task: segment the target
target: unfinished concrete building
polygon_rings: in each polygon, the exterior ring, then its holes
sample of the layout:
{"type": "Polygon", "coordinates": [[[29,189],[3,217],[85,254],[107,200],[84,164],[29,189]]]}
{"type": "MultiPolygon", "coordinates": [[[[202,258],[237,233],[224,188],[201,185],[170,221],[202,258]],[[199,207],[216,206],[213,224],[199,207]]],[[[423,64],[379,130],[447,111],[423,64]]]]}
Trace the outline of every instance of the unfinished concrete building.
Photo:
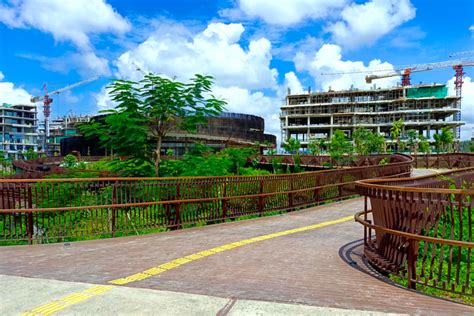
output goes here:
{"type": "Polygon", "coordinates": [[[402,86],[384,89],[374,87],[370,90],[360,90],[354,89],[342,91],[333,91],[292,95],[290,90],[285,100],[285,104],[281,108],[281,120],[282,140],[283,144],[290,138],[298,139],[301,143],[303,148],[307,148],[309,138],[321,138],[330,139],[336,130],[342,130],[349,138],[357,128],[361,127],[369,129],[382,135],[390,142],[390,129],[393,122],[401,118],[404,122],[404,130],[414,129],[429,139],[433,140],[433,134],[438,132],[442,127],[448,127],[455,130],[465,122],[455,120],[455,115],[460,112],[460,98],[455,96],[447,96],[447,85],[438,84],[403,87],[402,86]]]}

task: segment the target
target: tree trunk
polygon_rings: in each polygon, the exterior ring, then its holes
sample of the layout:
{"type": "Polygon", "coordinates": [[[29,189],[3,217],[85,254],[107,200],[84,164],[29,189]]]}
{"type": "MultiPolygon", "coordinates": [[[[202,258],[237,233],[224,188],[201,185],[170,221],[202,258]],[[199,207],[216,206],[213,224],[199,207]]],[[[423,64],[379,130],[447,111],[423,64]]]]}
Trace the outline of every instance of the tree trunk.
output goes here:
{"type": "Polygon", "coordinates": [[[158,177],[159,175],[159,167],[161,159],[161,153],[162,137],[160,136],[158,136],[156,146],[157,146],[156,150],[155,167],[156,176],[158,177]]]}

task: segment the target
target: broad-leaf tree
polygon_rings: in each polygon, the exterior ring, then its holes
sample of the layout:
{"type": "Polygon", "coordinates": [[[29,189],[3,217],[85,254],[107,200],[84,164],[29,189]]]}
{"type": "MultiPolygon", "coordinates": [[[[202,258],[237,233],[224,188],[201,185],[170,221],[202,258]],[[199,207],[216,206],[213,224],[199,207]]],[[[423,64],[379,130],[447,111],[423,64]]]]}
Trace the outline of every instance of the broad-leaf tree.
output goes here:
{"type": "Polygon", "coordinates": [[[315,155],[322,154],[324,148],[326,144],[325,145],[326,142],[324,138],[310,138],[308,144],[308,149],[312,155],[317,156],[315,155]]]}
{"type": "Polygon", "coordinates": [[[283,147],[285,151],[289,152],[292,156],[295,166],[295,171],[299,171],[300,167],[299,150],[301,148],[301,144],[300,141],[294,138],[289,138],[286,143],[285,143],[281,146],[283,147]]]}
{"type": "Polygon", "coordinates": [[[417,154],[418,147],[418,143],[419,137],[418,132],[415,130],[411,129],[405,132],[408,139],[407,142],[407,144],[411,153],[417,154]]]}
{"type": "Polygon", "coordinates": [[[219,115],[224,109],[226,102],[212,96],[211,91],[213,80],[211,76],[196,75],[187,83],[183,83],[151,73],[149,73],[140,82],[117,80],[110,84],[108,88],[111,99],[117,103],[116,109],[103,111],[108,114],[102,121],[94,121],[82,127],[81,131],[87,136],[93,136],[98,135],[102,145],[120,155],[130,157],[138,166],[148,165],[153,161],[155,175],[159,176],[159,167],[161,159],[161,150],[163,138],[172,130],[196,131],[199,124],[204,124],[209,116],[219,115]]]}
{"type": "Polygon", "coordinates": [[[419,141],[418,148],[419,146],[419,151],[425,153],[429,153],[431,148],[429,141],[428,141],[424,135],[420,134],[419,137],[419,141]]]}
{"type": "Polygon", "coordinates": [[[366,155],[370,153],[367,144],[369,138],[372,133],[370,130],[363,128],[357,128],[354,133],[353,136],[354,143],[355,147],[355,150],[358,155],[366,155]]]}
{"type": "Polygon", "coordinates": [[[352,144],[346,136],[344,132],[340,130],[336,130],[333,135],[330,141],[329,146],[329,153],[330,157],[336,161],[338,165],[343,165],[344,160],[347,158],[348,160],[352,159],[353,148],[352,144]]]}

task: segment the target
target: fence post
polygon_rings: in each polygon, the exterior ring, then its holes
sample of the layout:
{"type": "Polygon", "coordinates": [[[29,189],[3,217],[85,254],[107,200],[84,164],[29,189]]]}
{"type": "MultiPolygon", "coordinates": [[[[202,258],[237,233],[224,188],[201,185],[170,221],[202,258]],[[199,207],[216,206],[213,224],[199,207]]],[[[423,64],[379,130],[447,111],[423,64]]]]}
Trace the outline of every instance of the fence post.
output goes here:
{"type": "MultiPolygon", "coordinates": [[[[34,234],[33,212],[28,212],[27,215],[27,226],[28,242],[29,244],[33,244],[34,234]]],[[[28,186],[27,194],[28,208],[31,209],[33,208],[32,203],[32,193],[30,184],[27,184],[28,186]]]]}
{"type": "MultiPolygon", "coordinates": [[[[111,230],[112,238],[116,237],[116,207],[112,207],[111,222],[111,230]]],[[[117,198],[117,192],[118,180],[116,180],[114,185],[113,185],[112,204],[114,205],[118,203],[117,198]]]]}
{"type": "Polygon", "coordinates": [[[290,185],[289,202],[289,209],[292,210],[294,205],[293,196],[294,198],[294,193],[292,192],[294,188],[294,176],[292,175],[290,175],[290,185]]]}
{"type": "MultiPolygon", "coordinates": [[[[367,195],[365,195],[364,198],[364,221],[367,222],[367,195]]],[[[364,225],[364,245],[366,248],[368,244],[367,239],[367,230],[368,230],[367,226],[364,225]]]]}
{"type": "Polygon", "coordinates": [[[227,192],[227,183],[228,179],[227,177],[224,181],[224,184],[222,196],[223,197],[222,202],[222,218],[223,222],[225,222],[227,218],[227,198],[226,200],[227,192]]]}
{"type": "Polygon", "coordinates": [[[412,240],[408,240],[407,258],[408,263],[407,261],[408,268],[407,266],[408,274],[408,288],[411,289],[416,290],[416,282],[414,281],[416,277],[416,251],[417,253],[416,245],[416,241],[412,240]]]}
{"type": "MultiPolygon", "coordinates": [[[[181,224],[180,216],[180,212],[181,202],[177,202],[179,203],[175,203],[175,213],[176,225],[176,229],[180,228],[180,222],[181,224]]],[[[178,183],[176,187],[176,200],[180,201],[180,183],[178,183]]]]}
{"type": "Polygon", "coordinates": [[[264,200],[263,196],[260,195],[263,194],[264,185],[264,181],[262,178],[260,181],[260,185],[259,192],[260,196],[258,198],[258,208],[259,216],[263,216],[264,208],[264,200]]]}

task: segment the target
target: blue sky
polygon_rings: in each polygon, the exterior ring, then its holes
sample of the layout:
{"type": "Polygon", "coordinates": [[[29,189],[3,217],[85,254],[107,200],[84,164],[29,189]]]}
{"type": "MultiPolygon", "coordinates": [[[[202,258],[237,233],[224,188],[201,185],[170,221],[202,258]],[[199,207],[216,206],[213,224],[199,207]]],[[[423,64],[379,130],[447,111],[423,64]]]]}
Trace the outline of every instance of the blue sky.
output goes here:
{"type": "MultiPolygon", "coordinates": [[[[337,76],[320,76],[321,72],[365,71],[372,69],[449,60],[449,53],[474,50],[474,0],[433,1],[385,0],[356,1],[346,0],[301,0],[283,1],[273,0],[203,1],[181,0],[170,1],[124,0],[0,0],[0,102],[20,102],[32,95],[40,94],[44,82],[51,90],[98,75],[103,78],[55,97],[53,105],[53,117],[70,113],[91,114],[110,106],[104,87],[111,78],[140,79],[132,62],[147,70],[156,72],[185,81],[194,73],[205,73],[216,77],[215,94],[228,100],[230,111],[258,114],[265,117],[268,131],[279,135],[278,111],[287,86],[296,92],[311,86],[313,90],[326,90],[329,86],[339,89],[349,88],[351,84],[360,88],[367,88],[363,80],[364,74],[337,76]]],[[[463,130],[463,138],[470,137],[473,124],[474,85],[470,80],[474,67],[466,68],[463,110],[463,119],[469,123],[463,130]]],[[[448,82],[453,74],[451,68],[414,74],[412,82],[448,82]]],[[[382,87],[396,84],[398,77],[377,82],[382,87]]]]}

